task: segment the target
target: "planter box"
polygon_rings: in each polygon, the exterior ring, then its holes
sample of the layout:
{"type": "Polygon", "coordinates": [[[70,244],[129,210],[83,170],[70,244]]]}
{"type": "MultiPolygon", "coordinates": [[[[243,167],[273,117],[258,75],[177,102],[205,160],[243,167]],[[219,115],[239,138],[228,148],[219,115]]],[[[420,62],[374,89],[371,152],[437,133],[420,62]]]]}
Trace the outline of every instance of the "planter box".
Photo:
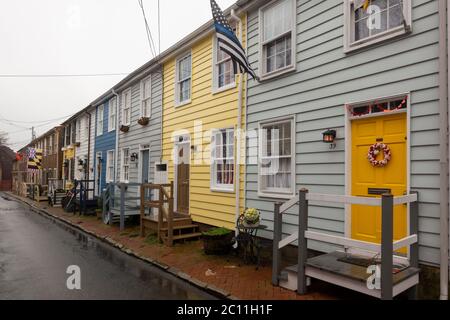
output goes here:
{"type": "Polygon", "coordinates": [[[150,120],[148,117],[143,117],[138,120],[138,124],[143,125],[141,126],[145,126],[149,124],[150,120]]]}
{"type": "Polygon", "coordinates": [[[220,235],[207,235],[203,234],[202,236],[204,247],[205,254],[210,255],[224,255],[229,254],[231,250],[233,242],[233,235],[232,231],[228,234],[220,235]]]}

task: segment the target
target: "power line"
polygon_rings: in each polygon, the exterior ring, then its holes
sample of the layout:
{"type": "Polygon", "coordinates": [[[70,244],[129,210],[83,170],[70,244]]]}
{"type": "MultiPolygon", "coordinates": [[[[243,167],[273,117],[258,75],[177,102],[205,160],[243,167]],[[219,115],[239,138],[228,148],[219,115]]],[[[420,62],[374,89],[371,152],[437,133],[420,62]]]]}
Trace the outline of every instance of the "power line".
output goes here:
{"type": "Polygon", "coordinates": [[[145,26],[148,40],[151,53],[154,56],[156,56],[156,51],[153,39],[150,28],[148,22],[145,12],[144,6],[143,4],[143,0],[138,0],[138,3],[141,9],[143,15],[144,21],[145,26]]]}
{"type": "Polygon", "coordinates": [[[0,74],[0,78],[58,78],[79,77],[97,77],[118,76],[126,76],[130,74],[128,73],[100,73],[96,74],[0,74]]]}
{"type": "Polygon", "coordinates": [[[56,119],[51,119],[39,121],[23,121],[7,119],[0,115],[0,120],[3,120],[9,122],[15,123],[30,124],[39,124],[51,122],[56,121],[67,118],[72,116],[74,114],[71,114],[66,116],[55,118],[56,119]]]}

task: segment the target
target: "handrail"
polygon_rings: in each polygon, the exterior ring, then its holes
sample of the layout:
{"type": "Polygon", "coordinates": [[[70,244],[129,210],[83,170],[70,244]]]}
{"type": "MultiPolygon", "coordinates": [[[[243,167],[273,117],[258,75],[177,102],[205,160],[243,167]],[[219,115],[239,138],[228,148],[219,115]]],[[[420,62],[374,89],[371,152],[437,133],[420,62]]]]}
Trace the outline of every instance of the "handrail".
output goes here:
{"type": "Polygon", "coordinates": [[[381,254],[381,299],[391,300],[393,296],[392,270],[394,252],[405,247],[410,247],[410,266],[417,268],[419,261],[418,217],[419,197],[417,192],[402,196],[395,197],[390,194],[385,194],[380,198],[376,198],[309,193],[307,189],[301,189],[297,199],[292,199],[284,204],[275,203],[274,217],[273,268],[272,281],[274,285],[278,285],[281,263],[280,249],[298,240],[298,292],[302,294],[306,293],[306,279],[307,245],[308,239],[340,246],[358,248],[381,254]],[[382,235],[381,244],[372,243],[308,230],[308,211],[310,202],[320,202],[372,206],[381,206],[382,218],[382,235]],[[410,204],[410,234],[401,240],[393,240],[393,228],[394,206],[410,204]],[[299,214],[298,233],[290,235],[282,240],[282,233],[283,213],[298,203],[299,207],[299,214]]]}
{"type": "MultiPolygon", "coordinates": [[[[340,204],[364,205],[371,206],[381,206],[381,198],[362,197],[354,196],[340,195],[336,195],[313,193],[307,193],[307,200],[309,201],[324,202],[340,204]]],[[[407,195],[394,197],[394,205],[399,205],[412,203],[417,201],[417,194],[411,194],[407,195]]],[[[280,209],[280,213],[284,213],[298,203],[298,195],[281,205],[280,209]]]]}
{"type": "Polygon", "coordinates": [[[160,241],[164,241],[162,234],[162,231],[164,223],[167,223],[167,242],[169,246],[173,246],[173,225],[174,219],[173,204],[174,200],[173,195],[173,182],[169,184],[141,184],[141,236],[145,237],[145,228],[144,224],[145,212],[147,208],[153,208],[158,210],[158,238],[160,241]],[[148,190],[158,191],[159,195],[159,200],[146,200],[145,197],[148,190]],[[170,192],[165,189],[170,187],[170,192]],[[168,208],[164,205],[168,204],[168,208]]]}

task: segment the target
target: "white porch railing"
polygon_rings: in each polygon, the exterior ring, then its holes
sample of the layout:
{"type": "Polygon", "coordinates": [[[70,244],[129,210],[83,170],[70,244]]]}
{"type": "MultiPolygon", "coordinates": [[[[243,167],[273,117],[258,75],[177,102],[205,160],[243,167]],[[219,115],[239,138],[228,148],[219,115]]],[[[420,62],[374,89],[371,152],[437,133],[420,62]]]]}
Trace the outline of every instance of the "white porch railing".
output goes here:
{"type": "Polygon", "coordinates": [[[278,285],[280,276],[280,250],[293,242],[298,241],[298,292],[302,294],[306,293],[306,278],[305,271],[307,259],[307,240],[315,240],[321,242],[328,243],[349,248],[357,248],[381,254],[382,259],[381,266],[381,295],[383,299],[392,299],[393,291],[392,275],[393,259],[394,252],[406,247],[410,247],[410,266],[418,268],[418,193],[415,192],[405,196],[395,197],[390,194],[385,194],[380,198],[374,198],[310,193],[304,189],[300,191],[299,196],[283,204],[275,203],[275,216],[273,258],[273,270],[272,281],[274,285],[278,285]],[[308,230],[308,210],[310,201],[316,202],[381,207],[382,211],[382,239],[381,244],[371,243],[343,237],[335,236],[308,230]],[[410,203],[410,234],[404,238],[397,241],[393,241],[393,220],[394,206],[410,203]],[[298,203],[299,205],[299,224],[298,233],[282,239],[283,214],[298,203]]]}

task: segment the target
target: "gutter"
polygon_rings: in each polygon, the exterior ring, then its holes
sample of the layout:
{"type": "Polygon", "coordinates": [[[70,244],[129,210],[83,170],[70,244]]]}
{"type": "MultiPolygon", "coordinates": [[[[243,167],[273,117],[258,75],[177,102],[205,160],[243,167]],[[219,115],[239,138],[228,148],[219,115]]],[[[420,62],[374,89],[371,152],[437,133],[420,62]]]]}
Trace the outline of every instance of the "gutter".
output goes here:
{"type": "MultiPolygon", "coordinates": [[[[88,182],[90,177],[90,172],[91,146],[91,135],[92,125],[91,121],[92,115],[90,112],[85,111],[85,112],[88,116],[89,125],[88,138],[88,153],[85,177],[85,178],[88,182]]],[[[89,189],[89,184],[88,187],[89,189]]]]}
{"type": "Polygon", "coordinates": [[[114,163],[115,168],[114,173],[114,177],[113,179],[114,183],[117,183],[118,170],[118,166],[119,138],[119,94],[116,93],[115,89],[112,89],[111,93],[116,97],[116,132],[115,151],[115,165],[114,163]]]}
{"type": "Polygon", "coordinates": [[[448,161],[449,155],[448,141],[449,113],[448,95],[450,89],[449,85],[450,81],[448,70],[448,66],[450,62],[450,57],[448,57],[448,52],[449,48],[447,43],[448,33],[450,30],[450,26],[447,26],[447,19],[450,19],[450,12],[447,14],[447,0],[439,0],[439,28],[440,32],[439,37],[439,103],[440,125],[440,214],[441,212],[440,222],[440,300],[448,300],[449,266],[449,193],[449,165],[448,161]]]}

